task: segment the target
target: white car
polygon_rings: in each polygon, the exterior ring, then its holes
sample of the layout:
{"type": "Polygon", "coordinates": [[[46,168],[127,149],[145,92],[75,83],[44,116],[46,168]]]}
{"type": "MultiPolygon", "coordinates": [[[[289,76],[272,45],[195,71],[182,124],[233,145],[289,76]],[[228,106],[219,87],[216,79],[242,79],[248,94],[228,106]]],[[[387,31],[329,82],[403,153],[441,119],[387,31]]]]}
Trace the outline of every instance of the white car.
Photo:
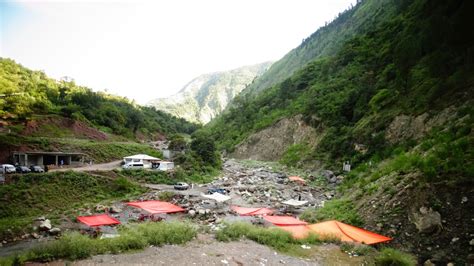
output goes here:
{"type": "Polygon", "coordinates": [[[9,164],[4,164],[3,163],[2,168],[4,171],[4,173],[16,173],[16,169],[13,165],[9,164]]]}

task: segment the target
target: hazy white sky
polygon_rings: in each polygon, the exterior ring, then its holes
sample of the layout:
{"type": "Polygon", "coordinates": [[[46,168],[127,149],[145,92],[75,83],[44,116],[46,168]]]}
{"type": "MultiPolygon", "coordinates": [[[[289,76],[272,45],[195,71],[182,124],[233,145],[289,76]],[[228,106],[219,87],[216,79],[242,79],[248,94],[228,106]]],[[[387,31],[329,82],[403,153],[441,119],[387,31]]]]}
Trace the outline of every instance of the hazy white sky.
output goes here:
{"type": "Polygon", "coordinates": [[[140,103],[145,103],[154,98],[168,96],[177,92],[189,81],[200,74],[236,68],[241,66],[279,59],[326,22],[330,21],[357,0],[180,0],[155,1],[137,0],[103,1],[34,0],[10,1],[0,0],[0,56],[10,58],[31,69],[44,71],[53,78],[68,76],[74,78],[77,84],[87,86],[95,90],[104,90],[133,99],[140,103]]]}

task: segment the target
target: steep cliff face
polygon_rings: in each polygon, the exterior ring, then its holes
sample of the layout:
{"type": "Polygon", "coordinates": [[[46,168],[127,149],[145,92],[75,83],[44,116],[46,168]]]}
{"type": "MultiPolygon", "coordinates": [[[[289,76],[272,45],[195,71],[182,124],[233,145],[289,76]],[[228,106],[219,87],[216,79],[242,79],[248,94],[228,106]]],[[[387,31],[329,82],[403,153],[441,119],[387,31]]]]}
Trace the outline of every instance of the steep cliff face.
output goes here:
{"type": "Polygon", "coordinates": [[[264,63],[248,66],[232,70],[201,75],[190,82],[178,93],[168,98],[161,98],[153,100],[148,104],[163,111],[185,119],[189,121],[205,124],[218,115],[237,94],[238,94],[258,76],[262,75],[268,68],[272,62],[266,62],[264,63]]]}

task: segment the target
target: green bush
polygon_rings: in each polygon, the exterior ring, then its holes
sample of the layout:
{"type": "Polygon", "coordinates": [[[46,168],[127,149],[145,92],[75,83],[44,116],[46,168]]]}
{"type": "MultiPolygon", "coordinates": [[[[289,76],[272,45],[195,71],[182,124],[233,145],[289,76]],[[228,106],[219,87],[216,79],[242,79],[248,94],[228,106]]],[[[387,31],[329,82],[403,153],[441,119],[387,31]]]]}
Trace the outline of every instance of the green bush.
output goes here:
{"type": "Polygon", "coordinates": [[[379,254],[374,258],[375,262],[375,265],[386,266],[410,266],[418,264],[415,258],[415,257],[410,254],[405,253],[391,248],[383,248],[379,254]]]}
{"type": "Polygon", "coordinates": [[[305,221],[312,223],[324,221],[329,220],[336,220],[350,224],[355,226],[362,225],[362,220],[355,209],[355,206],[349,200],[341,199],[335,199],[324,203],[324,207],[318,209],[314,208],[308,208],[301,214],[300,218],[305,221]]]}
{"type": "Polygon", "coordinates": [[[1,265],[13,265],[14,261],[26,262],[27,261],[38,261],[45,262],[60,259],[75,260],[87,258],[94,255],[108,253],[118,253],[133,250],[140,250],[150,245],[154,245],[158,246],[166,244],[183,244],[193,239],[197,234],[197,230],[189,224],[174,222],[168,223],[162,222],[160,223],[147,223],[131,225],[127,227],[123,227],[119,229],[120,236],[115,238],[98,239],[94,239],[76,232],[66,234],[58,240],[48,242],[36,247],[25,253],[0,260],[1,265]]]}

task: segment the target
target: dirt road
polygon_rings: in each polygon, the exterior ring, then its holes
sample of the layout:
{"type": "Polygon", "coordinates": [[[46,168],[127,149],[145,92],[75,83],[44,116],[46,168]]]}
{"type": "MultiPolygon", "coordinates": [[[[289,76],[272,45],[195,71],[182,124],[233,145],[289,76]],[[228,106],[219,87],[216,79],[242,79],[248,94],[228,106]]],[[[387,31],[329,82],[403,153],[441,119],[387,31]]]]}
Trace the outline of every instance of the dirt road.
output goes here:
{"type": "Polygon", "coordinates": [[[113,161],[108,163],[98,164],[87,165],[82,167],[72,168],[62,168],[52,169],[48,170],[51,172],[58,171],[69,171],[69,170],[82,172],[89,171],[110,171],[120,167],[120,162],[121,164],[122,160],[116,160],[118,161],[113,161]]]}
{"type": "Polygon", "coordinates": [[[256,265],[260,266],[267,265],[361,265],[362,259],[358,257],[350,257],[346,254],[340,251],[339,247],[334,245],[323,245],[311,247],[309,258],[298,258],[280,254],[267,247],[248,240],[225,243],[215,241],[208,235],[200,235],[197,239],[183,246],[169,245],[161,247],[151,247],[139,253],[112,255],[103,255],[95,256],[90,259],[76,262],[72,265],[94,265],[98,264],[105,265],[235,265],[239,266],[244,265],[256,265]]]}

